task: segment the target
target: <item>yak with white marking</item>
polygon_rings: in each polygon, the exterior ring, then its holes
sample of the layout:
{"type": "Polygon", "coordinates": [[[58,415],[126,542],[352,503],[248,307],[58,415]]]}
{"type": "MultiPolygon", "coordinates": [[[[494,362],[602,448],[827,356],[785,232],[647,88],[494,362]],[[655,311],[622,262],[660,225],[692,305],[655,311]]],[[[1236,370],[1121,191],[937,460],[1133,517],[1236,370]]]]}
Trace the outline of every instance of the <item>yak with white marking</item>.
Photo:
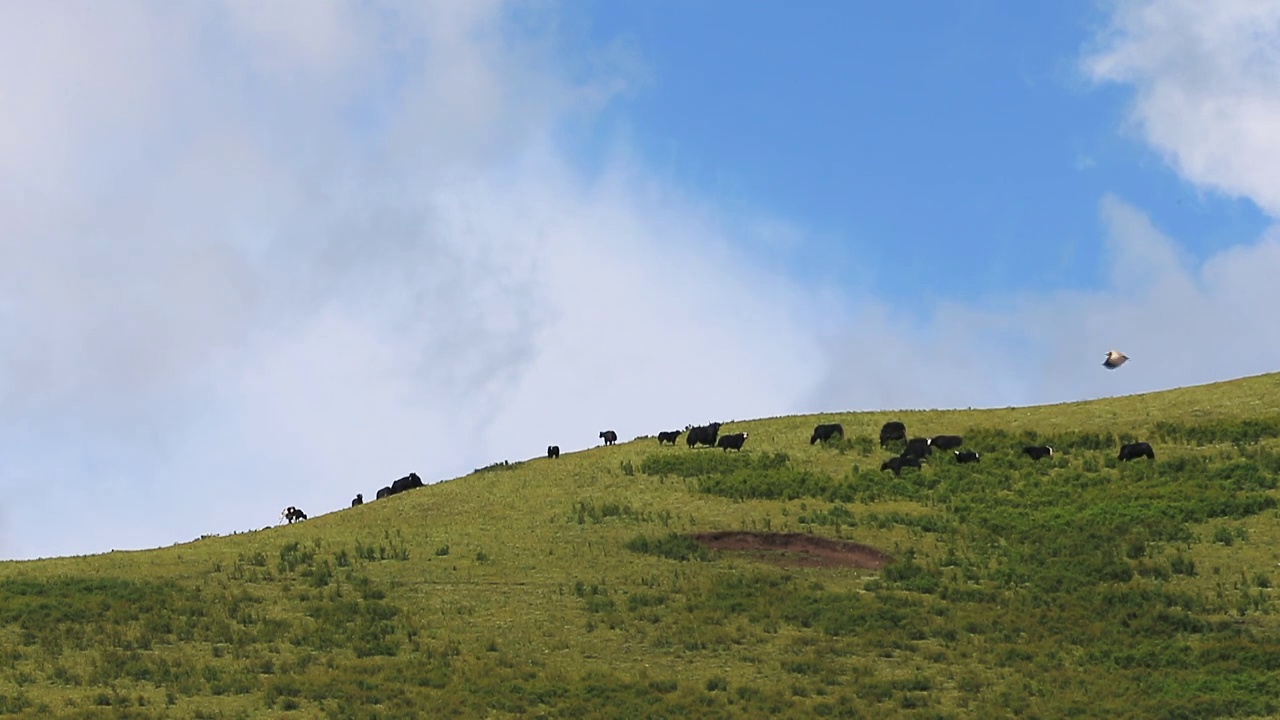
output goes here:
{"type": "Polygon", "coordinates": [[[1027,446],[1023,448],[1023,452],[1033,460],[1039,460],[1045,457],[1051,457],[1053,454],[1053,448],[1046,445],[1044,446],[1027,446]]]}
{"type": "Polygon", "coordinates": [[[927,458],[932,452],[932,438],[913,438],[908,441],[906,447],[900,455],[904,457],[915,457],[921,459],[927,458]]]}
{"type": "Polygon", "coordinates": [[[740,452],[744,443],[748,436],[747,432],[740,432],[719,437],[716,446],[725,450],[733,449],[740,452]]]}

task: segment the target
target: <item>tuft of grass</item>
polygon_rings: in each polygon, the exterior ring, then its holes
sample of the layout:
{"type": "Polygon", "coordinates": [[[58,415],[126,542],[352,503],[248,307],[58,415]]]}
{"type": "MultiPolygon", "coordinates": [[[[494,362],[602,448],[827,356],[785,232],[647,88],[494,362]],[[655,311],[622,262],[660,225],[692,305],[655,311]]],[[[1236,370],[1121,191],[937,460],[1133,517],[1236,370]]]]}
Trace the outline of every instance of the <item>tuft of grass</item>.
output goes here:
{"type": "Polygon", "coordinates": [[[626,543],[625,547],[634,552],[643,553],[678,561],[708,561],[712,559],[712,553],[695,539],[687,536],[672,533],[658,538],[652,538],[642,535],[634,537],[626,543]]]}

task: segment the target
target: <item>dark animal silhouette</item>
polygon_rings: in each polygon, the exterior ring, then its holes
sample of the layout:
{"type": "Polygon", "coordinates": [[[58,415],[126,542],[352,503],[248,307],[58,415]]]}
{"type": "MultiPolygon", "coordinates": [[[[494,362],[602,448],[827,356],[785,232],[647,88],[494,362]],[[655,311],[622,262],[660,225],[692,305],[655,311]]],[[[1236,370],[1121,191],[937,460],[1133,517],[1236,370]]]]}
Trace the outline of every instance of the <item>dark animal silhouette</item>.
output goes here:
{"type": "Polygon", "coordinates": [[[560,448],[556,445],[548,446],[547,453],[547,457],[550,459],[557,459],[560,455],[560,448]]]}
{"type": "Polygon", "coordinates": [[[395,481],[389,486],[379,490],[375,499],[380,499],[398,494],[405,491],[425,486],[424,484],[416,473],[411,472],[410,474],[395,481]]]}
{"type": "Polygon", "coordinates": [[[1122,461],[1127,461],[1141,457],[1145,457],[1151,460],[1155,459],[1154,452],[1149,443],[1145,442],[1135,442],[1122,445],[1120,449],[1118,459],[1122,461]]]}
{"type": "Polygon", "coordinates": [[[357,494],[355,498],[351,501],[351,507],[359,506],[363,504],[363,499],[362,494],[357,494]]]}
{"type": "Polygon", "coordinates": [[[307,515],[301,510],[293,506],[289,506],[282,513],[283,517],[291,524],[298,521],[307,519],[307,515]]]}
{"type": "Polygon", "coordinates": [[[927,458],[932,453],[931,438],[913,438],[908,441],[906,446],[901,455],[905,457],[912,456],[921,459],[927,458]]]}
{"type": "Polygon", "coordinates": [[[660,444],[668,444],[675,445],[678,438],[682,431],[676,430],[678,431],[662,431],[658,433],[658,440],[660,444]]]}
{"type": "Polygon", "coordinates": [[[742,449],[744,443],[748,436],[748,433],[740,432],[719,437],[716,446],[722,448],[726,451],[732,449],[739,451],[742,449]]]}
{"type": "Polygon", "coordinates": [[[412,489],[423,487],[424,483],[416,473],[411,472],[410,474],[395,481],[391,486],[392,494],[400,493],[412,489]]]}
{"type": "Polygon", "coordinates": [[[811,436],[810,443],[812,445],[820,441],[824,443],[834,437],[844,438],[844,431],[843,426],[837,423],[831,424],[820,424],[816,426],[811,436]]]}
{"type": "Polygon", "coordinates": [[[1045,457],[1051,457],[1053,453],[1053,449],[1049,446],[1027,446],[1023,448],[1023,452],[1033,460],[1039,460],[1045,457]]]}
{"type": "Polygon", "coordinates": [[[940,435],[932,437],[931,446],[939,450],[952,450],[962,446],[963,440],[961,436],[953,435],[940,435]]]}
{"type": "Polygon", "coordinates": [[[610,430],[599,432],[599,437],[604,440],[606,446],[615,444],[617,440],[616,432],[610,430]]]}
{"type": "Polygon", "coordinates": [[[961,464],[979,462],[980,457],[979,453],[972,451],[958,451],[954,451],[956,462],[961,464]]]}
{"type": "Polygon", "coordinates": [[[919,469],[921,468],[921,462],[919,458],[912,456],[899,456],[890,458],[883,463],[881,467],[881,471],[889,470],[893,471],[895,475],[900,475],[902,468],[909,467],[919,469]]]}
{"type": "Polygon", "coordinates": [[[894,441],[901,440],[906,440],[906,429],[905,424],[899,421],[891,421],[885,423],[880,432],[880,444],[882,448],[894,441]]]}
{"type": "Polygon", "coordinates": [[[688,446],[692,448],[699,444],[711,447],[715,446],[722,423],[714,422],[705,426],[693,427],[687,430],[686,441],[688,446]]]}

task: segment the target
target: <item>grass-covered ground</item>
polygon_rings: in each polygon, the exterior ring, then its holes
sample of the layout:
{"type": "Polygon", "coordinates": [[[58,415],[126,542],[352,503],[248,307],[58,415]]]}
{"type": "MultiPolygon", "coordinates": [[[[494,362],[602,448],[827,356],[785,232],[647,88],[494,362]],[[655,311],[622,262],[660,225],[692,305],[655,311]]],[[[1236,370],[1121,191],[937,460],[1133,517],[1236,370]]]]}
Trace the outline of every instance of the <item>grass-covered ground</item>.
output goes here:
{"type": "Polygon", "coordinates": [[[1158,393],[1090,402],[1001,410],[831,414],[727,423],[722,432],[750,432],[742,454],[659,445],[653,438],[487,470],[293,525],[149,551],[0,564],[0,715],[37,718],[786,717],[1095,717],[1100,718],[1263,717],[1280,715],[1280,619],[1273,586],[1280,581],[1280,378],[1279,374],[1158,393]],[[875,547],[894,558],[878,570],[788,565],[785,557],[706,550],[689,536],[719,530],[807,534],[875,547]],[[878,428],[888,419],[904,420],[911,435],[961,434],[983,461],[961,467],[937,455],[922,472],[879,473],[878,428]],[[1151,441],[1158,459],[1118,463],[1118,445],[1132,438],[1151,441]],[[826,447],[807,444],[815,423],[841,421],[849,436],[826,447]],[[1056,447],[1055,457],[1034,463],[1018,452],[1030,440],[1056,447]]]}

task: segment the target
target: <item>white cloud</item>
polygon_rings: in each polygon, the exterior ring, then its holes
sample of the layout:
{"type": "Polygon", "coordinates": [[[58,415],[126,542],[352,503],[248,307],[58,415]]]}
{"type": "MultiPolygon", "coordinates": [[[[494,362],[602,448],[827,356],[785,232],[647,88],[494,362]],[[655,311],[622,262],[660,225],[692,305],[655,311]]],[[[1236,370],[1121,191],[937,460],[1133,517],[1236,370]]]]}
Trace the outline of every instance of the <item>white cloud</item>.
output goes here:
{"type": "Polygon", "coordinates": [[[1280,274],[1280,231],[1272,231],[1258,243],[1223,251],[1197,266],[1139,210],[1110,195],[1099,204],[1107,241],[1108,287],[1096,292],[1049,291],[1004,299],[988,308],[941,305],[925,323],[870,304],[844,324],[855,328],[833,345],[833,369],[813,403],[826,409],[854,408],[983,407],[1061,402],[1144,392],[1274,371],[1280,352],[1280,337],[1265,331],[1280,300],[1280,286],[1268,279],[1280,274]],[[1120,349],[1133,359],[1116,372],[1100,368],[1107,349],[1120,349]]]}
{"type": "MultiPolygon", "coordinates": [[[[1280,339],[1265,330],[1280,299],[1280,289],[1268,279],[1280,273],[1280,229],[1274,228],[1255,243],[1226,249],[1197,264],[1175,239],[1158,230],[1144,212],[1111,195],[1099,203],[1107,250],[1101,261],[1108,286],[1097,292],[1044,291],[1020,297],[994,298],[983,308],[942,304],[924,321],[869,304],[847,323],[857,328],[836,344],[834,370],[823,390],[837,407],[847,398],[862,408],[976,406],[1055,402],[1155,390],[1277,370],[1280,339]],[[1114,373],[1099,368],[1105,351],[1114,347],[1125,351],[1134,360],[1114,373]]],[[[1173,169],[1193,184],[1251,199],[1274,216],[1280,209],[1280,184],[1274,182],[1280,151],[1280,2],[1220,2],[1121,0],[1108,4],[1109,22],[1081,62],[1093,81],[1124,83],[1135,90],[1131,118],[1142,139],[1164,154],[1173,169]]]]}
{"type": "Polygon", "coordinates": [[[17,557],[151,546],[271,523],[286,503],[316,513],[336,509],[413,469],[429,480],[452,477],[497,459],[537,456],[552,442],[568,450],[592,446],[606,426],[628,437],[704,419],[753,416],[786,410],[811,378],[790,372],[814,352],[796,320],[801,293],[737,256],[715,212],[671,196],[622,158],[598,181],[585,183],[548,142],[557,124],[590,113],[628,86],[635,59],[622,53],[582,83],[565,81],[544,41],[506,26],[503,4],[444,2],[390,6],[232,3],[204,6],[126,4],[102,14],[89,5],[0,7],[0,90],[15,110],[0,121],[1,197],[15,199],[0,212],[0,328],[8,341],[0,353],[3,504],[0,553],[17,557]]]}
{"type": "MultiPolygon", "coordinates": [[[[1270,370],[1280,348],[1264,328],[1277,301],[1280,241],[1275,234],[1196,265],[1138,210],[1113,197],[1102,202],[1110,287],[1096,294],[1046,292],[983,308],[949,305],[916,319],[831,280],[799,286],[786,279],[779,258],[813,245],[802,224],[770,217],[742,218],[655,179],[624,149],[590,180],[563,158],[551,139],[564,123],[581,121],[645,78],[632,52],[606,48],[588,79],[576,82],[557,64],[553,18],[530,34],[508,24],[503,3],[305,4],[305,22],[286,3],[164,4],[0,5],[0,258],[0,491],[0,556],[21,557],[153,546],[272,523],[287,503],[314,514],[334,510],[412,470],[434,481],[495,461],[594,446],[606,427],[628,438],[686,424],[820,410],[1005,405],[1121,394],[1270,370]],[[1114,374],[1100,369],[1102,353],[1115,346],[1134,359],[1114,374]],[[1204,351],[1215,346],[1231,348],[1227,360],[1204,351]]],[[[1104,66],[1109,77],[1147,66],[1130,59],[1104,66]]],[[[1235,192],[1265,195],[1242,171],[1235,192]]]]}
{"type": "Polygon", "coordinates": [[[1234,196],[1250,198],[1271,216],[1280,216],[1280,185],[1275,179],[1280,160],[1280,3],[1275,0],[1223,0],[1215,3],[1198,0],[1120,0],[1112,5],[1108,23],[1084,61],[1084,69],[1093,80],[1131,85],[1135,92],[1130,118],[1140,136],[1163,154],[1171,165],[1189,181],[1234,196]]]}

